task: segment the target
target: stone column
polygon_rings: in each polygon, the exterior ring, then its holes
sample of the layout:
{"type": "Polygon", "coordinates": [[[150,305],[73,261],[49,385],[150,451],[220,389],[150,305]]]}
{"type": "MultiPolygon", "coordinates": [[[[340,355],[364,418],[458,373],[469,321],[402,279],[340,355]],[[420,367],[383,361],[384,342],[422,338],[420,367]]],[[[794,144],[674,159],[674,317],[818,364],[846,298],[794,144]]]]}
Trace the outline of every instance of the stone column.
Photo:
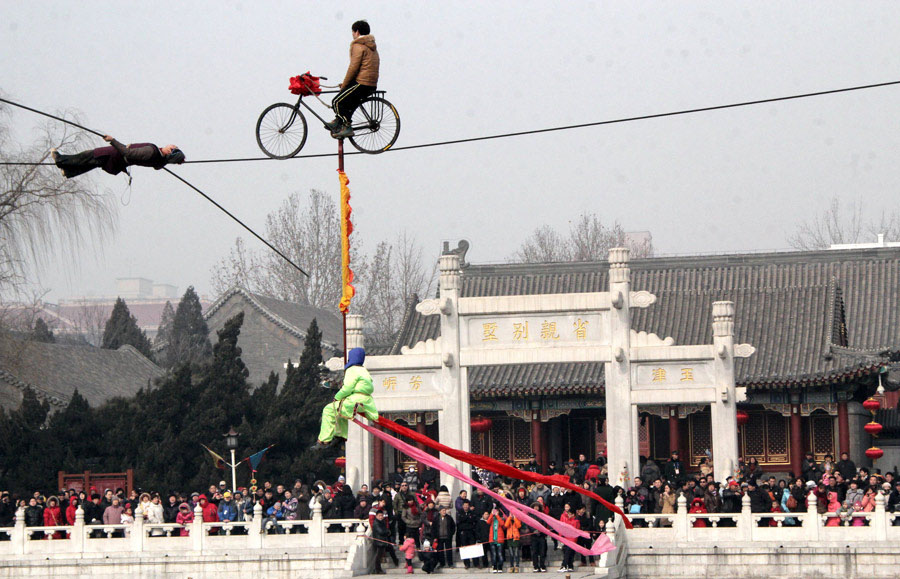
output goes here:
{"type": "Polygon", "coordinates": [[[668,423],[669,431],[669,453],[677,451],[679,452],[679,456],[683,461],[685,457],[681,457],[680,430],[680,425],[677,406],[669,406],[669,413],[668,423]]]}
{"type": "Polygon", "coordinates": [[[803,452],[802,423],[799,404],[791,404],[790,426],[791,448],[791,469],[796,477],[801,476],[803,452]]]}
{"type": "Polygon", "coordinates": [[[253,549],[258,549],[262,547],[263,535],[262,520],[263,522],[263,512],[262,505],[258,502],[254,505],[252,519],[248,527],[248,536],[247,547],[253,549]]]}
{"type": "Polygon", "coordinates": [[[714,368],[717,397],[711,405],[711,420],[714,473],[718,480],[724,480],[726,476],[731,475],[738,462],[738,449],[736,411],[736,394],[734,370],[734,302],[726,301],[713,302],[714,368]]]}
{"type": "Polygon", "coordinates": [[[848,409],[846,400],[842,400],[838,402],[838,418],[839,446],[837,459],[840,459],[840,454],[845,452],[849,454],[850,452],[850,435],[848,409]]]}
{"type": "MultiPolygon", "coordinates": [[[[469,452],[471,444],[469,398],[468,384],[463,380],[464,372],[460,365],[460,324],[458,304],[460,289],[460,256],[456,254],[446,254],[439,257],[440,276],[439,280],[442,366],[440,373],[440,387],[443,399],[442,409],[439,413],[439,438],[441,443],[453,448],[469,452]]],[[[451,497],[456,497],[463,486],[459,481],[441,472],[441,484],[446,485],[450,492],[451,497]]],[[[469,465],[442,454],[440,458],[469,475],[472,469],[469,465]]]]}
{"type": "Polygon", "coordinates": [[[630,334],[631,330],[630,307],[630,287],[629,248],[614,248],[609,251],[609,292],[612,303],[609,313],[609,335],[612,360],[605,364],[607,435],[609,474],[610,485],[627,486],[639,470],[638,454],[639,450],[637,433],[631,406],[630,334]]]}
{"type": "MultiPolygon", "coordinates": [[[[372,484],[372,460],[373,436],[366,431],[352,424],[348,428],[348,438],[346,444],[346,482],[356,493],[362,484],[372,484]]],[[[359,315],[348,315],[346,319],[347,325],[347,349],[364,348],[363,325],[363,317],[359,315]]]]}

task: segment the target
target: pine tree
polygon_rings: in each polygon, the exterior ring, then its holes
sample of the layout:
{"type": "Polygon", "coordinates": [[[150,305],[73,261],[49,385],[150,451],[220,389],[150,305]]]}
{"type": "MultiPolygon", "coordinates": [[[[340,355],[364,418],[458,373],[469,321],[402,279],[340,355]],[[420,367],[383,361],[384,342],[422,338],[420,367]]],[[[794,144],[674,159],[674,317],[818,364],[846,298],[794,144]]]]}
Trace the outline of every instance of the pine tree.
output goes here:
{"type": "Polygon", "coordinates": [[[40,316],[35,321],[31,336],[32,341],[47,343],[55,343],[56,341],[54,334],[49,328],[44,320],[40,316]]]}
{"type": "MultiPolygon", "coordinates": [[[[250,403],[249,385],[246,379],[249,372],[240,357],[241,351],[237,344],[244,316],[243,311],[225,322],[223,328],[217,332],[218,340],[212,350],[212,359],[205,367],[198,385],[198,398],[195,411],[184,432],[198,448],[200,443],[209,445],[213,441],[221,441],[223,433],[230,428],[241,425],[250,403]]],[[[212,461],[201,461],[199,474],[191,481],[194,486],[206,486],[214,468],[212,461]]]]}
{"type": "Polygon", "coordinates": [[[110,316],[105,325],[101,347],[105,349],[117,349],[124,345],[130,345],[149,358],[151,354],[151,344],[145,333],[139,327],[136,319],[129,311],[125,302],[121,297],[117,299],[110,316]]]}
{"type": "Polygon", "coordinates": [[[325,457],[319,452],[309,450],[310,445],[315,442],[320,426],[322,407],[333,399],[334,392],[321,387],[322,335],[314,318],[307,331],[304,346],[298,365],[288,364],[284,386],[274,402],[272,411],[263,424],[256,442],[263,447],[275,443],[275,447],[270,452],[260,471],[264,475],[310,476],[314,473],[316,477],[332,478],[337,476],[337,470],[332,461],[325,457]]]}
{"type": "Polygon", "coordinates": [[[173,324],[174,323],[175,311],[170,301],[167,301],[162,312],[157,334],[154,341],[154,346],[159,346],[165,344],[169,344],[172,338],[173,324]]]}
{"type": "Polygon", "coordinates": [[[94,412],[90,407],[87,401],[76,389],[73,393],[68,405],[50,418],[49,425],[50,437],[56,440],[66,440],[66,445],[56,445],[66,451],[63,460],[65,470],[72,472],[82,471],[86,468],[85,461],[98,457],[99,453],[97,442],[100,438],[101,432],[98,426],[94,412]]]}
{"type": "Polygon", "coordinates": [[[200,364],[208,359],[212,351],[209,336],[209,330],[202,313],[202,307],[198,296],[191,285],[186,291],[175,312],[172,324],[171,337],[167,351],[167,360],[170,367],[183,363],[200,364]]]}

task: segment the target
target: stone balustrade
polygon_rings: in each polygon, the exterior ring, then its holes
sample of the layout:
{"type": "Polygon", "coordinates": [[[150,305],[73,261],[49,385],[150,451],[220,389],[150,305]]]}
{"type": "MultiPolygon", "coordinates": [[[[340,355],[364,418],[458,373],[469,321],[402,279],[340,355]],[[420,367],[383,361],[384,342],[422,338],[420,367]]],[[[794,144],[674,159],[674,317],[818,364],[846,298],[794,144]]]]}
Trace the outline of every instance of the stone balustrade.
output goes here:
{"type": "Polygon", "coordinates": [[[184,554],[200,555],[225,551],[235,552],[250,550],[316,548],[335,548],[347,553],[357,542],[357,538],[369,532],[367,520],[345,519],[323,519],[321,505],[314,505],[311,520],[303,520],[268,522],[263,515],[261,506],[256,504],[252,520],[241,522],[203,522],[201,507],[195,507],[193,522],[185,525],[171,524],[148,524],[140,516],[131,524],[107,525],[85,525],[83,509],[78,506],[74,526],[25,527],[24,508],[17,511],[14,527],[0,528],[0,546],[0,558],[34,557],[87,558],[120,555],[132,557],[184,554]]]}
{"type": "MultiPolygon", "coordinates": [[[[885,495],[879,492],[876,496],[874,511],[867,512],[819,514],[817,510],[817,501],[814,494],[810,494],[806,511],[796,513],[751,513],[749,497],[745,495],[742,500],[742,510],[737,513],[689,513],[684,495],[678,497],[676,514],[629,514],[635,528],[626,532],[626,542],[633,547],[645,547],[662,544],[685,543],[702,545],[782,543],[804,543],[808,545],[836,544],[851,545],[869,545],[900,541],[900,513],[887,513],[885,507],[885,495]],[[694,526],[700,520],[706,526],[694,526]]],[[[620,496],[616,502],[620,507],[624,507],[620,496]]]]}

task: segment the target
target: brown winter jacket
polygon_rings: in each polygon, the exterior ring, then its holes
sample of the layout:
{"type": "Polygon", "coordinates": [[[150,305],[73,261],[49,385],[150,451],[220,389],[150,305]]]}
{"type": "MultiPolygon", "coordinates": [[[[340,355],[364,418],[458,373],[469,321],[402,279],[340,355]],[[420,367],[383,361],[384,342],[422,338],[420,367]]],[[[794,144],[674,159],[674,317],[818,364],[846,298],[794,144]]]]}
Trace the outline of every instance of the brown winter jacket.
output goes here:
{"type": "Polygon", "coordinates": [[[362,85],[376,87],[378,82],[380,61],[373,35],[365,35],[352,40],[350,47],[350,63],[341,87],[346,88],[355,82],[362,85]]]}

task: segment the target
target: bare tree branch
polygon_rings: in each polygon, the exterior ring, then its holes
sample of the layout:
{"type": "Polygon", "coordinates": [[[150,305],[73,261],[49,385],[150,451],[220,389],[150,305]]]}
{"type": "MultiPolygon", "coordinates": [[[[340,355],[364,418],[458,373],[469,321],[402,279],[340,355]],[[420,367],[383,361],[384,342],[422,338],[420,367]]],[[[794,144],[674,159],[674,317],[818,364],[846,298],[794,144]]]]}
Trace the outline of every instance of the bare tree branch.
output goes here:
{"type": "Polygon", "coordinates": [[[567,237],[547,225],[540,226],[527,238],[513,255],[510,261],[527,263],[577,261],[598,261],[607,259],[609,250],[614,247],[630,247],[632,258],[651,257],[654,251],[649,233],[642,239],[632,238],[617,221],[610,227],[605,226],[596,214],[581,214],[570,226],[567,237]]]}

